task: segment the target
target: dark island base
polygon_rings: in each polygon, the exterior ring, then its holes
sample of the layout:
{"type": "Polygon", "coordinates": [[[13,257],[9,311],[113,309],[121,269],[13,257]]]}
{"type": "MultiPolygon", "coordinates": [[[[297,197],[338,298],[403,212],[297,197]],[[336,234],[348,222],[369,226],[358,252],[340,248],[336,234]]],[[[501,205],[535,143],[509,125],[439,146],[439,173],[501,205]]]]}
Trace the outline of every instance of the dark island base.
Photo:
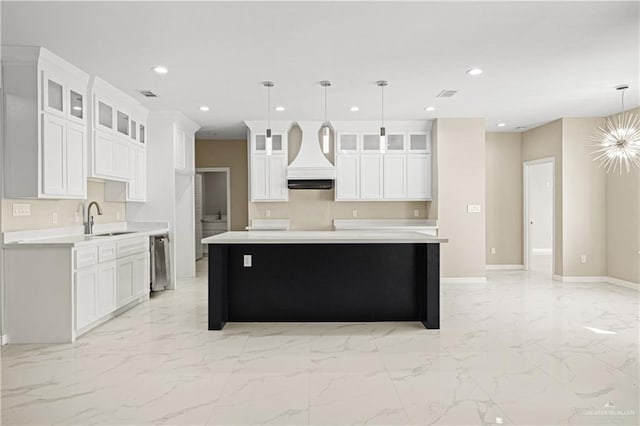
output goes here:
{"type": "Polygon", "coordinates": [[[209,330],[221,330],[227,322],[317,322],[420,321],[427,329],[439,329],[439,243],[421,244],[209,244],[209,264],[209,330]],[[251,255],[252,267],[244,267],[244,255],[251,255]]]}

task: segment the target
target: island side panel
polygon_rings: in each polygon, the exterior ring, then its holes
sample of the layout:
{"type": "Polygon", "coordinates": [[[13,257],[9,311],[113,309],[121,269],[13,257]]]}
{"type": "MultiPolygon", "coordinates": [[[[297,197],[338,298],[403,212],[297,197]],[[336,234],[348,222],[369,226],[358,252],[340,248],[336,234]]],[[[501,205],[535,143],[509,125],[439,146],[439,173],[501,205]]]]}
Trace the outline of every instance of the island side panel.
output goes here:
{"type": "Polygon", "coordinates": [[[208,330],[222,330],[228,319],[228,245],[209,244],[208,249],[208,330]]]}
{"type": "Polygon", "coordinates": [[[418,321],[418,292],[416,280],[416,244],[359,244],[255,244],[229,245],[229,275],[228,279],[229,321],[358,321],[418,321]],[[242,260],[245,255],[251,255],[251,267],[245,267],[242,260]]]}
{"type": "Polygon", "coordinates": [[[423,313],[427,316],[420,319],[427,329],[440,329],[440,244],[425,244],[426,248],[426,309],[423,313]]]}

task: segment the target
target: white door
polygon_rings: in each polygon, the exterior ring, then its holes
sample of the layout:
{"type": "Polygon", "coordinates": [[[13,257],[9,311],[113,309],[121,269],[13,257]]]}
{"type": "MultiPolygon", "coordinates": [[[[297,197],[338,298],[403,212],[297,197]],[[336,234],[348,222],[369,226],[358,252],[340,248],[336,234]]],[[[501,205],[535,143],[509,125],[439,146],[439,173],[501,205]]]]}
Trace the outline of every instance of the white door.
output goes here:
{"type": "Polygon", "coordinates": [[[94,163],[94,173],[98,175],[110,176],[114,175],[113,166],[114,161],[113,156],[113,149],[111,135],[109,135],[100,131],[95,131],[93,151],[94,163]]]}
{"type": "Polygon", "coordinates": [[[117,260],[117,306],[120,307],[132,300],[134,294],[133,291],[133,273],[134,263],[132,257],[117,260]]]}
{"type": "Polygon", "coordinates": [[[42,118],[42,192],[47,195],[66,195],[66,173],[65,169],[66,157],[66,120],[54,115],[43,113],[42,118]]]}
{"type": "Polygon", "coordinates": [[[284,155],[273,155],[268,157],[269,183],[269,200],[284,201],[288,200],[287,178],[286,177],[287,160],[284,155]]]}
{"type": "Polygon", "coordinates": [[[400,154],[386,154],[384,161],[384,199],[404,199],[407,197],[406,174],[406,155],[400,154]]]}
{"type": "Polygon", "coordinates": [[[96,318],[96,305],[97,271],[96,265],[77,271],[75,279],[75,294],[76,330],[80,329],[93,322],[96,318]]]}
{"type": "Polygon", "coordinates": [[[336,158],[336,200],[352,200],[359,199],[360,195],[359,176],[359,157],[356,153],[349,155],[338,155],[336,158]]]}
{"type": "Polygon", "coordinates": [[[360,157],[360,198],[364,200],[369,199],[381,199],[383,196],[383,156],[380,154],[362,154],[360,157]]]}
{"type": "Polygon", "coordinates": [[[117,306],[116,295],[116,284],[117,272],[116,261],[110,261],[98,265],[98,270],[97,293],[96,301],[97,315],[100,317],[115,311],[117,306]]]}
{"type": "Polygon", "coordinates": [[[67,193],[69,196],[86,197],[86,182],[87,178],[86,173],[86,127],[69,122],[67,123],[66,146],[66,179],[67,193]]]}
{"type": "Polygon", "coordinates": [[[136,256],[133,262],[133,294],[137,297],[150,293],[150,281],[149,277],[150,269],[150,254],[147,252],[136,256]]]}
{"type": "Polygon", "coordinates": [[[268,187],[269,183],[268,174],[268,159],[266,155],[255,155],[251,157],[251,200],[268,200],[269,196],[268,187]]]}
{"type": "Polygon", "coordinates": [[[113,175],[120,178],[126,179],[130,179],[131,177],[129,142],[122,141],[118,140],[114,140],[112,145],[113,151],[113,175]]]}
{"type": "Polygon", "coordinates": [[[527,239],[528,247],[526,247],[527,267],[530,270],[544,271],[551,274],[553,266],[554,195],[554,163],[550,161],[541,163],[527,164],[527,168],[525,196],[525,210],[527,217],[527,239]]]}
{"type": "Polygon", "coordinates": [[[407,171],[407,196],[409,199],[420,200],[431,200],[431,154],[409,154],[406,161],[407,171]]]}

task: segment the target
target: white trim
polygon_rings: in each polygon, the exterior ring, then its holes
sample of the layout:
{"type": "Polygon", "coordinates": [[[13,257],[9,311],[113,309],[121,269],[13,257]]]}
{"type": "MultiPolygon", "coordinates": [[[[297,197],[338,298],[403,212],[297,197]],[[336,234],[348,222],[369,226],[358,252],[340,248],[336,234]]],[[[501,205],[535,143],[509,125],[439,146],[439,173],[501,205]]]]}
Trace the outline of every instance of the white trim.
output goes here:
{"type": "Polygon", "coordinates": [[[553,253],[552,248],[533,248],[531,252],[532,255],[552,255],[553,253]]]}
{"type": "Polygon", "coordinates": [[[0,345],[6,345],[8,342],[8,336],[6,334],[2,334],[0,338],[0,345]]]}
{"type": "Polygon", "coordinates": [[[523,162],[523,249],[523,270],[529,270],[529,220],[528,213],[529,196],[528,192],[529,170],[529,166],[547,163],[552,163],[552,209],[553,213],[552,218],[552,247],[551,251],[552,257],[552,272],[555,272],[555,255],[552,253],[555,247],[556,231],[556,204],[555,200],[556,196],[556,178],[555,157],[547,157],[539,159],[526,161],[523,162]]]}
{"type": "Polygon", "coordinates": [[[553,275],[553,280],[565,283],[598,283],[609,284],[623,287],[638,291],[640,291],[640,285],[629,281],[621,280],[616,278],[605,276],[565,276],[553,275]]]}
{"type": "Polygon", "coordinates": [[[520,264],[492,264],[490,265],[486,265],[486,269],[489,270],[522,270],[524,265],[520,264]]]}
{"type": "Polygon", "coordinates": [[[226,202],[227,208],[227,231],[231,231],[231,198],[230,175],[230,167],[205,167],[201,168],[196,168],[195,173],[220,172],[224,172],[225,174],[227,194],[226,193],[227,198],[226,202]]]}
{"type": "Polygon", "coordinates": [[[462,284],[483,283],[487,283],[487,277],[442,277],[439,281],[443,284],[462,284]]]}
{"type": "Polygon", "coordinates": [[[625,287],[633,290],[640,291],[640,284],[631,282],[632,281],[627,281],[619,279],[612,277],[607,277],[607,283],[614,285],[625,287]]]}

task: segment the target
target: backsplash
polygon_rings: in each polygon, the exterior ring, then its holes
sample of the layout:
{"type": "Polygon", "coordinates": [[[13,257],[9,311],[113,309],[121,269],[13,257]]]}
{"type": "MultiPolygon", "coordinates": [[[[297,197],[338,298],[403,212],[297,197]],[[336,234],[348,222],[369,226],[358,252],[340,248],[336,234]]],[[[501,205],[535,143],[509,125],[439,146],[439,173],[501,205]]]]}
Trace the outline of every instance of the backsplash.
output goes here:
{"type": "Polygon", "coordinates": [[[103,209],[103,215],[99,216],[94,213],[95,223],[104,223],[121,222],[126,220],[125,207],[125,202],[104,202],[104,182],[94,181],[88,181],[87,191],[88,200],[45,200],[23,199],[2,199],[2,222],[0,230],[3,232],[12,231],[64,227],[82,224],[85,219],[82,215],[82,205],[92,201],[97,201],[103,209]],[[13,203],[24,204],[30,204],[30,216],[13,216],[13,203]],[[57,223],[53,223],[53,213],[57,213],[57,223]],[[79,221],[75,221],[77,213],[79,221]]]}

